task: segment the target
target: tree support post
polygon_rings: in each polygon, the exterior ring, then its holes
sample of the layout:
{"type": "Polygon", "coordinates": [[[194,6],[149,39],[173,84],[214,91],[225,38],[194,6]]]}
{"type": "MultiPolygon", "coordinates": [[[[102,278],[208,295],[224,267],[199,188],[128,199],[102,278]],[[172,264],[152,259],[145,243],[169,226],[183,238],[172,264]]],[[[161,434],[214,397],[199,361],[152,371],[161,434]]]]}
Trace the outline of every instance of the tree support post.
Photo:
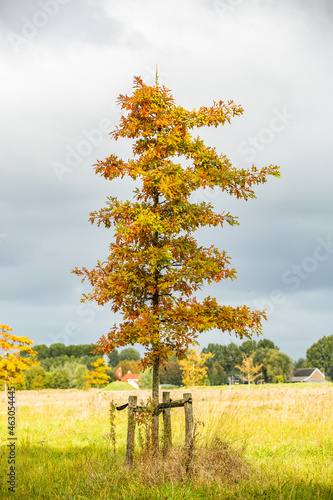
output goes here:
{"type": "MultiPolygon", "coordinates": [[[[164,408],[163,411],[164,433],[164,447],[163,451],[165,455],[166,454],[168,450],[172,445],[171,422],[171,409],[169,408],[164,408]]],[[[164,392],[162,393],[163,399],[163,403],[170,403],[170,392],[164,392]]]]}
{"type": "Polygon", "coordinates": [[[193,457],[194,438],[193,429],[193,414],[192,397],[192,393],[184,393],[183,397],[185,416],[185,447],[187,451],[187,456],[185,465],[186,473],[190,472],[191,465],[193,457]]]}
{"type": "Polygon", "coordinates": [[[133,460],[134,441],[135,437],[135,427],[136,423],[135,418],[135,410],[137,406],[137,396],[129,396],[128,401],[128,420],[127,437],[126,460],[126,465],[130,467],[132,466],[133,460]]]}
{"type": "Polygon", "coordinates": [[[190,393],[184,393],[183,396],[184,405],[185,417],[185,446],[187,447],[191,445],[193,441],[193,413],[192,398],[192,394],[190,393]]]}

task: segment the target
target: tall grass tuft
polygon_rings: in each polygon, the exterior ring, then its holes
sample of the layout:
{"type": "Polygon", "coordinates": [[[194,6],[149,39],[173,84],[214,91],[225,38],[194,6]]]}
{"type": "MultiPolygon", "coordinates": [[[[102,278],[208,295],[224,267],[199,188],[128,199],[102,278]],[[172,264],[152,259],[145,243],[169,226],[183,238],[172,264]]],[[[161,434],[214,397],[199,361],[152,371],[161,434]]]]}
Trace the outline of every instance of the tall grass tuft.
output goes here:
{"type": "Polygon", "coordinates": [[[233,446],[226,441],[225,427],[219,424],[210,431],[208,439],[198,428],[204,427],[204,423],[195,418],[193,437],[187,447],[179,443],[166,452],[162,438],[161,451],[157,454],[152,452],[151,446],[151,417],[153,409],[149,400],[146,404],[141,403],[142,411],[137,413],[138,433],[137,441],[139,445],[133,465],[134,473],[137,478],[152,486],[169,483],[176,484],[185,483],[190,481],[203,486],[209,486],[213,483],[234,484],[249,478],[251,469],[244,457],[244,448],[233,446]]]}

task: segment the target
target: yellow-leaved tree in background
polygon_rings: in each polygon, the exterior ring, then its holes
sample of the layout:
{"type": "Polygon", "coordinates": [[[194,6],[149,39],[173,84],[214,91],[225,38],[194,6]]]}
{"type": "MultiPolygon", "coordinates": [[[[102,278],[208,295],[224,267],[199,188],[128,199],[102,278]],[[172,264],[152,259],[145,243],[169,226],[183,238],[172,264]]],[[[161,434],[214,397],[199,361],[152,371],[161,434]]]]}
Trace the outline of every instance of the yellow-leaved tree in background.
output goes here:
{"type": "Polygon", "coordinates": [[[235,367],[237,368],[245,374],[248,383],[250,386],[250,383],[255,381],[257,377],[262,376],[262,375],[260,371],[263,364],[258,365],[254,365],[253,360],[255,352],[253,352],[248,356],[247,357],[245,353],[242,353],[243,361],[242,365],[236,365],[235,367]]]}
{"type": "Polygon", "coordinates": [[[182,372],[182,382],[186,387],[202,385],[204,384],[204,380],[207,376],[207,372],[208,368],[204,365],[207,359],[214,357],[211,353],[200,353],[199,349],[190,349],[185,359],[184,359],[179,362],[182,372]]]}
{"type": "Polygon", "coordinates": [[[85,384],[85,388],[88,388],[92,386],[97,386],[98,388],[103,385],[109,384],[109,377],[106,372],[107,372],[108,368],[103,358],[99,358],[94,362],[90,365],[95,369],[90,371],[88,369],[85,373],[83,377],[86,381],[85,384]]]}
{"type": "Polygon", "coordinates": [[[40,365],[39,361],[32,359],[37,355],[30,346],[34,342],[26,337],[18,337],[10,333],[8,333],[14,329],[7,325],[0,325],[0,379],[5,385],[5,391],[8,384],[15,385],[24,384],[24,379],[23,372],[32,368],[35,366],[40,365]]]}

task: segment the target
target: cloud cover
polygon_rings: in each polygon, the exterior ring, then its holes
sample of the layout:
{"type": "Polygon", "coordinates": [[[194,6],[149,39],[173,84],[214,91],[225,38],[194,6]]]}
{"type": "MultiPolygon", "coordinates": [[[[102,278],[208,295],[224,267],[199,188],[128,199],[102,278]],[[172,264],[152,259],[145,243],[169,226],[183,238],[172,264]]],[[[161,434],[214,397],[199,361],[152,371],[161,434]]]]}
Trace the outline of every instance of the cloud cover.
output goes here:
{"type": "MultiPolygon", "coordinates": [[[[27,335],[37,344],[59,342],[68,344],[95,342],[118,318],[107,309],[79,303],[84,286],[69,272],[76,266],[92,267],[106,257],[112,232],[88,224],[89,213],[104,205],[106,195],[130,197],[132,182],[116,180],[110,183],[96,176],[90,165],[114,152],[125,158],[131,156],[129,142],[111,141],[108,134],[117,123],[121,115],[115,101],[119,93],[130,93],[134,75],[139,75],[148,83],[154,83],[155,63],[159,64],[160,82],[171,89],[177,102],[188,109],[211,104],[214,99],[232,100],[243,105],[246,113],[225,127],[200,132],[200,136],[239,166],[281,164],[281,179],[271,179],[257,190],[257,200],[244,202],[213,192],[199,192],[198,197],[212,202],[217,210],[227,210],[239,217],[240,227],[199,231],[198,239],[227,250],[238,273],[238,280],[205,289],[202,293],[214,294],[221,303],[246,304],[256,308],[267,307],[268,321],[264,323],[263,333],[294,359],[305,355],[307,347],[323,336],[332,334],[333,213],[331,160],[332,70],[332,4],[328,1],[217,0],[213,1],[135,1],[43,0],[27,2],[22,1],[0,4],[2,93],[1,98],[0,297],[1,322],[12,325],[15,335],[27,335]]],[[[199,336],[202,348],[210,342],[226,343],[235,338],[216,332],[199,336]]]]}

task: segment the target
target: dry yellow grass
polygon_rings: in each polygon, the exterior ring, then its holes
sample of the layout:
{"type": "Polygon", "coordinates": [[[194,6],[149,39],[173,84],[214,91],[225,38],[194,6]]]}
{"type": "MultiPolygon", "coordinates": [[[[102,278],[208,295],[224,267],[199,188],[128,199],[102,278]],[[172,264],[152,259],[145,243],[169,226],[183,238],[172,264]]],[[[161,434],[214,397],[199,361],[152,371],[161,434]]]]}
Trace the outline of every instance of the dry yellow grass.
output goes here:
{"type": "MultiPolygon", "coordinates": [[[[109,436],[109,405],[112,398],[120,405],[126,402],[129,394],[136,394],[139,400],[147,400],[150,391],[116,392],[64,390],[22,391],[17,392],[18,406],[17,499],[44,498],[93,499],[122,498],[127,499],[148,498],[248,498],[333,499],[333,384],[292,386],[283,384],[273,386],[253,387],[193,388],[194,416],[205,425],[200,425],[197,443],[202,451],[197,451],[193,477],[189,482],[181,471],[180,447],[184,441],[184,416],[182,408],[172,410],[173,440],[176,448],[168,466],[161,458],[152,465],[136,456],[137,468],[129,473],[123,466],[126,441],[126,410],[116,414],[117,460],[115,464],[109,436]],[[215,441],[215,448],[208,450],[206,445],[215,441]],[[235,452],[222,454],[231,447],[235,452]]],[[[7,470],[7,438],[4,393],[0,393],[0,453],[1,475],[7,470]]],[[[180,399],[185,390],[171,391],[172,399],[180,399]]],[[[0,498],[6,498],[6,485],[2,482],[0,498]]]]}

